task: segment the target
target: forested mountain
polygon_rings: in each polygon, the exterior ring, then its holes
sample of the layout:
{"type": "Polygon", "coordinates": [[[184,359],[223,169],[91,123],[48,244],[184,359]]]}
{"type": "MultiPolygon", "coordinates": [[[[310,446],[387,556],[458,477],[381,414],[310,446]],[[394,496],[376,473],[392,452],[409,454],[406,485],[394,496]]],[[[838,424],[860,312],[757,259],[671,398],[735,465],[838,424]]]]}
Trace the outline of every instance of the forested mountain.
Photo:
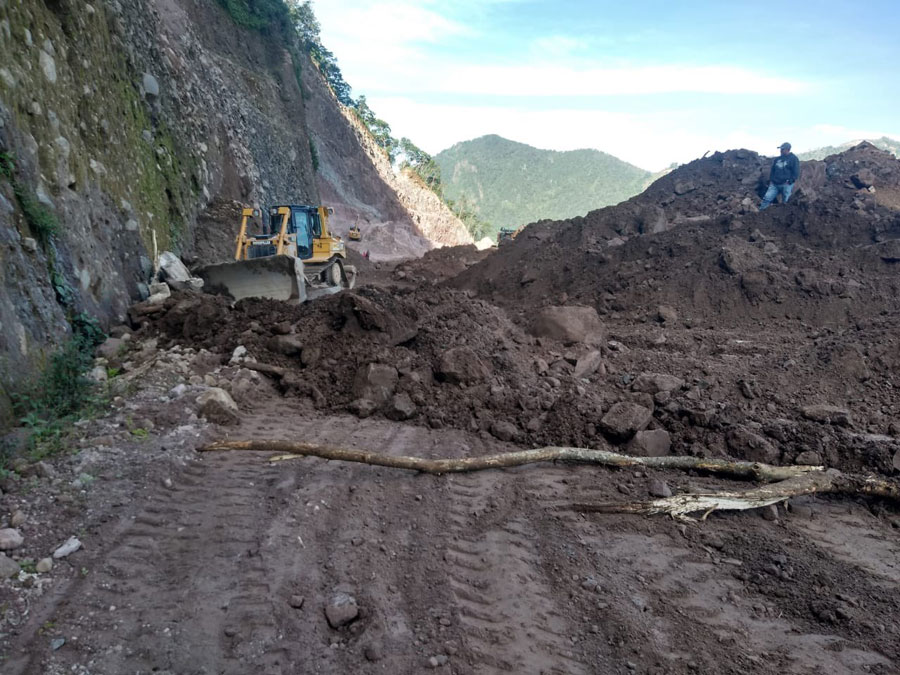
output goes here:
{"type": "Polygon", "coordinates": [[[585,214],[591,210],[623,201],[642,191],[651,179],[651,173],[598,150],[586,149],[566,152],[540,149],[493,135],[489,135],[456,144],[433,157],[440,168],[444,196],[462,207],[470,209],[482,220],[490,224],[490,234],[494,233],[501,227],[517,227],[543,218],[562,219],[585,214]]]}

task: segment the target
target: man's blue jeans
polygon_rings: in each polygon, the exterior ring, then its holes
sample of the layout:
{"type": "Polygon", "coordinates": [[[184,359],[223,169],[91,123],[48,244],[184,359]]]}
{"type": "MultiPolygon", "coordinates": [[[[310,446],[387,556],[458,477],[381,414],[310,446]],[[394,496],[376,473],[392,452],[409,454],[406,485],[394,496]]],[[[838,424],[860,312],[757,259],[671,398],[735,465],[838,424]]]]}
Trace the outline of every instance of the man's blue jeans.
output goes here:
{"type": "Polygon", "coordinates": [[[770,182],[762,202],[759,207],[760,211],[764,210],[769,207],[772,202],[776,199],[779,192],[782,194],[782,202],[786,204],[789,200],[792,192],[793,184],[787,183],[779,185],[770,182]]]}

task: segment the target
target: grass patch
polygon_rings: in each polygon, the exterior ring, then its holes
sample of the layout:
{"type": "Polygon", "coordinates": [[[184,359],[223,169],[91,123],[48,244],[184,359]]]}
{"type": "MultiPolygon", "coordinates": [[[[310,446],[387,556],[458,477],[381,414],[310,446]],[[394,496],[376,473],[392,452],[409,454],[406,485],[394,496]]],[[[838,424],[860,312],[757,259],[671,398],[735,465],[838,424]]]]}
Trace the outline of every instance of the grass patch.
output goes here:
{"type": "Polygon", "coordinates": [[[31,232],[44,249],[59,232],[59,224],[54,214],[38,200],[35,194],[24,186],[16,177],[15,157],[7,152],[1,152],[0,157],[0,174],[12,184],[14,194],[31,232]]]}
{"type": "MultiPolygon", "coordinates": [[[[38,376],[13,397],[14,410],[22,423],[29,431],[27,446],[27,457],[32,461],[37,461],[64,451],[69,445],[73,422],[101,407],[106,399],[86,376],[93,363],[93,350],[105,337],[93,317],[82,314],[72,317],[73,335],[49,360],[38,376]]],[[[8,470],[13,457],[8,453],[0,455],[4,469],[8,470]]]]}

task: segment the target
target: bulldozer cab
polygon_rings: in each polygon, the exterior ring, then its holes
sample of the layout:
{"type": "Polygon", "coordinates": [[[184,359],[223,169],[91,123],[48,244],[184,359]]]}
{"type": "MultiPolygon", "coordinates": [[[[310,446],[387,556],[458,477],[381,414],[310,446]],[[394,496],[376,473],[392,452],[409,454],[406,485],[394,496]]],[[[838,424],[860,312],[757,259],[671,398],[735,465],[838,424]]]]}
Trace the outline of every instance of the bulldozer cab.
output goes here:
{"type": "Polygon", "coordinates": [[[315,248],[315,240],[322,238],[323,232],[322,221],[318,209],[311,206],[292,205],[288,207],[273,207],[270,211],[270,223],[268,229],[268,237],[277,236],[281,233],[283,225],[286,237],[296,241],[296,256],[302,260],[307,260],[314,256],[315,248]]]}

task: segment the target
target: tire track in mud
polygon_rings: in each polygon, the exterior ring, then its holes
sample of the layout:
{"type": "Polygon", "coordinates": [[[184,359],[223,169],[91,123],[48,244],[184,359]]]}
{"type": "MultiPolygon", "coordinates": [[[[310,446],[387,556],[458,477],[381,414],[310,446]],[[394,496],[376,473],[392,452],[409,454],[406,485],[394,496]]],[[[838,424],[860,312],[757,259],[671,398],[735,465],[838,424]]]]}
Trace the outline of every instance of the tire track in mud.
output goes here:
{"type": "MultiPolygon", "coordinates": [[[[535,543],[536,533],[514,493],[522,479],[516,471],[488,471],[447,477],[450,498],[447,511],[448,535],[444,559],[447,564],[446,574],[459,614],[462,633],[461,638],[471,657],[470,665],[473,673],[592,673],[585,659],[573,652],[569,626],[544,578],[540,553],[535,543]]],[[[485,454],[493,450],[481,443],[473,454],[485,454]]]]}

